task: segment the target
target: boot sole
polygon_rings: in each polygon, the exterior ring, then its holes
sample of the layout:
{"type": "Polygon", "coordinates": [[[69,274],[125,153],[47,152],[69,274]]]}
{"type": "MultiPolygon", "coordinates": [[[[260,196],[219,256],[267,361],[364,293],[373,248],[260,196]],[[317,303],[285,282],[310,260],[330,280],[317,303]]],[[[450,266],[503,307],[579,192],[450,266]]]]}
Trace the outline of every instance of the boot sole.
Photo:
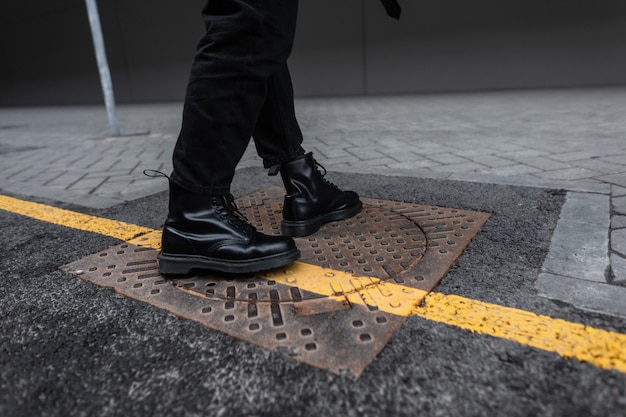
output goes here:
{"type": "Polygon", "coordinates": [[[220,272],[237,274],[257,272],[286,266],[294,262],[299,259],[301,254],[299,250],[296,249],[291,251],[252,260],[228,260],[192,255],[180,255],[161,253],[158,257],[158,265],[160,273],[166,275],[188,275],[194,270],[208,270],[220,272]]]}
{"type": "Polygon", "coordinates": [[[359,201],[356,205],[339,210],[332,211],[328,213],[321,215],[311,219],[296,221],[282,220],[281,225],[281,231],[284,236],[297,237],[302,237],[307,236],[316,232],[325,224],[334,221],[343,220],[352,217],[361,211],[363,202],[359,201]]]}

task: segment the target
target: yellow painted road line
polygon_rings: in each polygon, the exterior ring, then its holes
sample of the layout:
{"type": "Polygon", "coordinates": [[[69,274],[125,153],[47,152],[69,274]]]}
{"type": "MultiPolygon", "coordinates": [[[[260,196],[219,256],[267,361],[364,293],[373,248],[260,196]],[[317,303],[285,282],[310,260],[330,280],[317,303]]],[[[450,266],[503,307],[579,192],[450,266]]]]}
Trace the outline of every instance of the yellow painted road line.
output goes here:
{"type": "MultiPolygon", "coordinates": [[[[614,370],[626,373],[626,334],[612,332],[508,307],[491,304],[458,296],[435,293],[428,294],[423,305],[412,307],[426,294],[394,283],[382,282],[378,278],[354,277],[343,272],[330,270],[302,263],[295,263],[293,267],[297,273],[296,281],[288,277],[283,280],[278,276],[268,276],[268,278],[324,295],[346,294],[351,303],[374,303],[386,311],[407,316],[411,314],[480,334],[501,338],[546,351],[556,353],[565,358],[574,358],[603,369],[614,370]],[[328,280],[319,280],[322,275],[328,280]]],[[[0,209],[56,224],[113,237],[137,245],[151,247],[158,250],[160,246],[160,231],[117,221],[90,216],[37,203],[28,202],[0,195],[0,209]]]]}
{"type": "Polygon", "coordinates": [[[126,242],[134,245],[153,249],[159,251],[161,250],[161,244],[162,230],[151,230],[147,233],[142,235],[128,241],[126,242]]]}
{"type": "Polygon", "coordinates": [[[348,273],[301,262],[295,262],[291,266],[262,274],[263,278],[288,286],[297,287],[302,290],[330,297],[343,297],[352,304],[375,307],[380,311],[406,317],[410,315],[415,305],[421,301],[428,293],[424,291],[381,280],[374,277],[357,277],[348,273]]]}
{"type": "Polygon", "coordinates": [[[431,293],[426,297],[424,305],[415,308],[413,314],[431,320],[454,326],[480,334],[488,335],[509,340],[546,351],[554,352],[565,358],[574,358],[580,361],[589,363],[597,367],[626,373],[626,334],[612,332],[512,308],[477,301],[454,295],[446,295],[438,293],[431,293]]]}
{"type": "Polygon", "coordinates": [[[0,195],[0,209],[54,224],[60,225],[76,229],[95,233],[116,238],[125,241],[133,238],[139,235],[154,231],[152,229],[122,222],[83,214],[50,206],[38,203],[30,202],[10,197],[0,195]]]}

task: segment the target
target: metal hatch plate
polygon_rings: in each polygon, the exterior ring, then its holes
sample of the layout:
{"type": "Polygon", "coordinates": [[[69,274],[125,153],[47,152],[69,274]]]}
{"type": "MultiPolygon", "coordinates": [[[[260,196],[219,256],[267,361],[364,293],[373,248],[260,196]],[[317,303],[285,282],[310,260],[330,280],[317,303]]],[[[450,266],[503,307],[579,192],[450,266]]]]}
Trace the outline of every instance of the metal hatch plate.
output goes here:
{"type": "MultiPolygon", "coordinates": [[[[384,347],[412,310],[440,281],[489,217],[488,213],[367,198],[363,198],[363,211],[353,218],[328,224],[311,236],[295,239],[303,258],[289,267],[245,276],[211,273],[182,278],[163,277],[159,274],[156,262],[160,232],[114,246],[61,268],[95,285],[114,288],[120,294],[167,310],[179,317],[198,321],[207,327],[271,350],[277,350],[297,360],[340,374],[356,378],[384,347]]],[[[251,223],[266,234],[280,234],[283,191],[273,187],[240,198],[237,203],[251,223]]]]}

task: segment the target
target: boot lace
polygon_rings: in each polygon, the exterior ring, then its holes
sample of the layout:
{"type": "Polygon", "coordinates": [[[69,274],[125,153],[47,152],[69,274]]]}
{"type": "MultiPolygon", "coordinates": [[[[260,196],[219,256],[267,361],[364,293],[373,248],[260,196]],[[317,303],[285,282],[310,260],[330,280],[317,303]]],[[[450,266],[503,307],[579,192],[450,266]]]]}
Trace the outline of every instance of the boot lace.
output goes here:
{"type": "Polygon", "coordinates": [[[214,197],[214,202],[217,202],[217,206],[216,210],[223,219],[240,230],[247,233],[252,233],[256,231],[256,228],[250,224],[242,212],[237,207],[234,196],[231,194],[225,194],[223,195],[214,197]]]}
{"type": "Polygon", "coordinates": [[[339,187],[330,181],[325,178],[327,171],[324,166],[322,166],[318,161],[314,160],[317,172],[319,173],[323,181],[329,186],[339,191],[339,187]]]}

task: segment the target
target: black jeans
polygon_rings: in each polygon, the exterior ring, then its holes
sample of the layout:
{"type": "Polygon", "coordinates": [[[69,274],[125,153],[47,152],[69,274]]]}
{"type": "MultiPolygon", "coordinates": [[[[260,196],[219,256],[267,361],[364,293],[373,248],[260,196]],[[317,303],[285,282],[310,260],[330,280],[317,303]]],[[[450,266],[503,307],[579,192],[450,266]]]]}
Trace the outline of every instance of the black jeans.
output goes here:
{"type": "Polygon", "coordinates": [[[292,48],[295,32],[298,0],[209,0],[203,10],[206,32],[199,43],[193,63],[185,98],[181,131],[174,150],[172,180],[189,191],[218,194],[229,192],[235,170],[252,136],[258,153],[267,167],[290,160],[305,153],[301,146],[302,136],[294,112],[292,83],[286,62],[292,48]]]}

